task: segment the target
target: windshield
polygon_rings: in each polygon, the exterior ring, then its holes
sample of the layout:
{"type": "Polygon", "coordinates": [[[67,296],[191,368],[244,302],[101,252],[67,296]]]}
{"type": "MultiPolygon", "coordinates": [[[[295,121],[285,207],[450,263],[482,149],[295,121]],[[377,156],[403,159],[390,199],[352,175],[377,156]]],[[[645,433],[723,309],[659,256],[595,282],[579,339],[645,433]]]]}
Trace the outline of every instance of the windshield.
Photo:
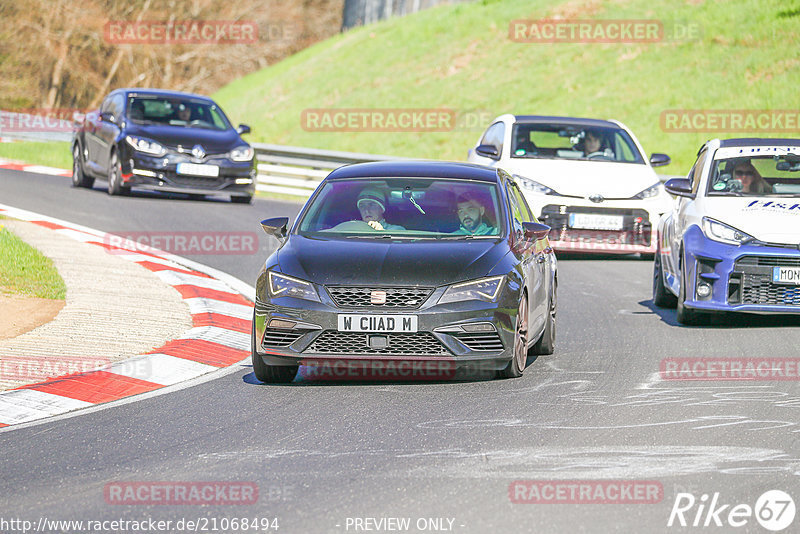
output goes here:
{"type": "Polygon", "coordinates": [[[139,124],[155,124],[216,130],[226,130],[232,127],[225,116],[215,103],[204,100],[141,96],[129,97],[128,108],[128,118],[133,122],[139,124]]]}
{"type": "Polygon", "coordinates": [[[495,238],[502,234],[503,216],[497,184],[457,179],[399,177],[395,178],[370,178],[328,181],[313,199],[299,222],[300,235],[341,236],[357,238],[384,237],[415,239],[425,238],[442,239],[495,238]]]}
{"type": "Polygon", "coordinates": [[[779,196],[800,197],[800,154],[773,155],[758,157],[725,157],[714,160],[708,187],[708,195],[743,196],[779,196]]]}
{"type": "Polygon", "coordinates": [[[518,123],[513,126],[512,136],[511,158],[520,158],[572,159],[598,161],[609,161],[640,164],[645,164],[642,156],[628,133],[624,129],[613,127],[597,127],[589,125],[562,124],[518,123]]]}

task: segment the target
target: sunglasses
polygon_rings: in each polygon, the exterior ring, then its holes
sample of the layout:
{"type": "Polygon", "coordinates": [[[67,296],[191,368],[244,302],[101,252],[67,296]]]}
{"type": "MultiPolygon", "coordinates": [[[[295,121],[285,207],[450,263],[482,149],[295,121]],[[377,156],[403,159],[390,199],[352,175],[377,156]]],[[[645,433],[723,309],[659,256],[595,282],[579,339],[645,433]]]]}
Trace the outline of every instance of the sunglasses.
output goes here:
{"type": "Polygon", "coordinates": [[[737,176],[753,176],[756,174],[752,171],[748,171],[750,170],[745,171],[739,170],[737,170],[733,173],[737,176]]]}

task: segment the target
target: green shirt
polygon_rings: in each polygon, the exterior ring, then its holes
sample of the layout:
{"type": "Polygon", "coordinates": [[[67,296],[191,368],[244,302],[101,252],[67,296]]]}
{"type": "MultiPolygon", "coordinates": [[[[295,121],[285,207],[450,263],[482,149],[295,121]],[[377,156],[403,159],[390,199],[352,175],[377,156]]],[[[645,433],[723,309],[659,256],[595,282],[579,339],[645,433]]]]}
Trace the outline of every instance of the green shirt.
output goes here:
{"type": "Polygon", "coordinates": [[[455,235],[494,235],[498,232],[495,227],[487,225],[483,220],[480,225],[476,228],[474,232],[471,232],[462,225],[461,225],[459,229],[452,233],[455,235]]]}

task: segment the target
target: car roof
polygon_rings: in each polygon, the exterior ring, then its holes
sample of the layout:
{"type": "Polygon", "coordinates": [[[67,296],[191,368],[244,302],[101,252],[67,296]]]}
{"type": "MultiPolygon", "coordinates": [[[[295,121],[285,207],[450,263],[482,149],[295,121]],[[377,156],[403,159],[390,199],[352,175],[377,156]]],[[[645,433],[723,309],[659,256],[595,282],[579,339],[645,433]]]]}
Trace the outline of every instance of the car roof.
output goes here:
{"type": "Polygon", "coordinates": [[[540,124],[555,123],[570,125],[619,128],[618,124],[608,120],[585,118],[554,116],[526,115],[514,115],[515,122],[520,123],[540,124]]]}
{"type": "Polygon", "coordinates": [[[413,177],[436,178],[455,178],[494,182],[498,182],[498,170],[492,167],[468,163],[435,161],[400,160],[402,161],[383,161],[351,164],[339,168],[330,173],[326,179],[331,180],[354,178],[381,177],[413,177]]]}
{"type": "Polygon", "coordinates": [[[161,89],[131,88],[119,88],[111,93],[125,92],[128,95],[140,95],[185,98],[189,98],[200,99],[213,102],[211,98],[207,96],[197,94],[161,89]]]}
{"type": "Polygon", "coordinates": [[[729,147],[758,146],[774,146],[779,145],[800,146],[800,139],[789,139],[767,138],[734,138],[728,139],[720,140],[720,148],[729,147]]]}

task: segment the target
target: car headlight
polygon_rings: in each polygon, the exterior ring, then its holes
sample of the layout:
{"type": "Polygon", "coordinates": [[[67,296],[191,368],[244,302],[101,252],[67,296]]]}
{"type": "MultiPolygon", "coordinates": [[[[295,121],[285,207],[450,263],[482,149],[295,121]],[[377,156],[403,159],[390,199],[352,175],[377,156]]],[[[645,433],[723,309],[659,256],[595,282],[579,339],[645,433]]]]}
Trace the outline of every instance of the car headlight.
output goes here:
{"type": "Polygon", "coordinates": [[[654,197],[660,194],[661,188],[662,187],[661,183],[656,183],[630,198],[635,199],[645,199],[654,197]]]}
{"type": "Polygon", "coordinates": [[[535,193],[549,195],[559,195],[556,191],[540,183],[525,177],[515,174],[513,176],[522,188],[526,189],[535,193]]]}
{"type": "Polygon", "coordinates": [[[230,159],[234,161],[240,162],[249,161],[253,159],[254,155],[254,149],[249,146],[243,146],[232,149],[229,155],[230,159]]]}
{"type": "Polygon", "coordinates": [[[166,154],[166,148],[154,141],[139,137],[129,135],[125,138],[128,144],[138,151],[155,156],[162,156],[166,154]]]}
{"type": "Polygon", "coordinates": [[[496,276],[452,285],[447,289],[438,302],[440,304],[472,300],[480,300],[486,302],[492,302],[496,301],[505,276],[496,276]]]}
{"type": "Polygon", "coordinates": [[[729,244],[738,245],[745,244],[755,239],[755,238],[739,230],[728,225],[705,216],[702,221],[704,234],[710,239],[729,244]]]}
{"type": "Polygon", "coordinates": [[[291,297],[320,302],[319,297],[313,285],[309,282],[290,277],[273,271],[269,271],[268,276],[268,287],[270,297],[291,297]]]}

